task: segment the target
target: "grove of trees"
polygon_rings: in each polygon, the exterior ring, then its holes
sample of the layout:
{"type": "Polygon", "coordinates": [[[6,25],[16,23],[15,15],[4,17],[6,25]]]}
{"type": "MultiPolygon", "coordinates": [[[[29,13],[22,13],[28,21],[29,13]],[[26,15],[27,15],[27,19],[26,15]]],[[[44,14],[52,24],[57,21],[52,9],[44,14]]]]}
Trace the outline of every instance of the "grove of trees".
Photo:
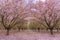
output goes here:
{"type": "Polygon", "coordinates": [[[25,0],[6,0],[4,1],[0,1],[1,2],[0,5],[0,24],[1,26],[0,27],[5,30],[6,30],[6,35],[9,35],[10,30],[14,28],[14,27],[18,27],[15,29],[18,29],[19,32],[22,28],[23,31],[25,29],[23,28],[28,29],[27,26],[27,20],[25,20],[25,18],[29,19],[26,17],[32,17],[33,21],[32,19],[29,25],[30,30],[31,29],[40,31],[42,29],[47,30],[47,31],[50,30],[50,33],[53,34],[53,30],[56,29],[58,32],[60,28],[59,29],[60,25],[60,1],[58,0],[53,0],[55,1],[51,0],[46,0],[46,2],[44,2],[44,3],[40,1],[36,2],[33,2],[34,0],[29,1],[29,0],[28,1],[26,4],[25,0]],[[33,17],[34,17],[34,18],[33,19],[33,17]],[[46,29],[44,29],[44,28],[45,28],[46,29]]]}

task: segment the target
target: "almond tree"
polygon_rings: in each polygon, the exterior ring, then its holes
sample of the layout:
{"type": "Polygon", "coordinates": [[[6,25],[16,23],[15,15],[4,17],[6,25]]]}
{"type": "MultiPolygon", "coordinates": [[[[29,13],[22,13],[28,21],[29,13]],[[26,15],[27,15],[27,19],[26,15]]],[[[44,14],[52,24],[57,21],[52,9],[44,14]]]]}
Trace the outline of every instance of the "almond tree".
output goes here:
{"type": "Polygon", "coordinates": [[[34,15],[36,18],[40,20],[38,21],[40,24],[48,28],[50,31],[51,34],[53,34],[53,29],[58,26],[57,25],[59,24],[60,21],[59,12],[60,12],[60,9],[58,10],[57,7],[60,5],[57,5],[58,3],[56,2],[56,0],[53,1],[52,0],[49,0],[49,1],[42,5],[42,7],[41,6],[40,4],[37,4],[38,6],[36,8],[40,8],[40,9],[38,9],[39,11],[38,12],[40,12],[40,17],[38,17],[34,15]],[[57,6],[56,5],[57,5],[57,6]],[[42,8],[42,9],[41,9],[42,8]]]}
{"type": "Polygon", "coordinates": [[[11,0],[11,2],[7,0],[4,4],[3,2],[4,5],[1,5],[0,13],[1,23],[3,26],[7,31],[7,35],[9,35],[9,31],[10,31],[12,27],[13,29],[13,26],[17,25],[15,24],[20,24],[21,23],[21,19],[24,19],[25,15],[24,17],[25,13],[26,15],[25,11],[26,13],[25,8],[22,3],[22,0],[19,1],[15,0],[17,1],[13,1],[11,0]],[[7,2],[7,3],[6,4],[6,2],[7,2]],[[17,6],[17,4],[18,4],[18,5],[17,6]]]}

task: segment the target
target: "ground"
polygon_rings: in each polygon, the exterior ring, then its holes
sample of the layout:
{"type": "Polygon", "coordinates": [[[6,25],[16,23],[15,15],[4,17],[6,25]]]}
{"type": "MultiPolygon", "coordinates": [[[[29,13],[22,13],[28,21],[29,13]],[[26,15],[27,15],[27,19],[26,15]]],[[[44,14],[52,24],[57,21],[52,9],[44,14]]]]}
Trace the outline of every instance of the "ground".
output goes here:
{"type": "Polygon", "coordinates": [[[28,31],[24,31],[22,32],[18,32],[14,34],[10,34],[9,36],[4,35],[0,35],[0,40],[60,40],[60,34],[56,34],[52,35],[49,33],[44,33],[38,32],[28,31]]]}

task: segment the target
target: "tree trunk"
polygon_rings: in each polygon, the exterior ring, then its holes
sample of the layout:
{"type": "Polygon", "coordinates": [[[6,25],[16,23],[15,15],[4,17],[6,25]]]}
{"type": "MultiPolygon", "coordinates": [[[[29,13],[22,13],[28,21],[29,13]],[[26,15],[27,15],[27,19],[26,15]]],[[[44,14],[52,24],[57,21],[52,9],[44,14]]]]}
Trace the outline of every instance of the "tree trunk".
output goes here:
{"type": "Polygon", "coordinates": [[[36,28],[38,29],[38,32],[40,32],[40,28],[36,28]]]}
{"type": "Polygon", "coordinates": [[[25,30],[23,28],[20,29],[25,30]]]}
{"type": "Polygon", "coordinates": [[[50,32],[52,36],[53,34],[53,29],[50,29],[50,32]]]}
{"type": "Polygon", "coordinates": [[[19,33],[20,32],[20,28],[18,28],[19,33]]]}
{"type": "Polygon", "coordinates": [[[10,35],[9,34],[10,29],[7,29],[6,35],[10,35]]]}

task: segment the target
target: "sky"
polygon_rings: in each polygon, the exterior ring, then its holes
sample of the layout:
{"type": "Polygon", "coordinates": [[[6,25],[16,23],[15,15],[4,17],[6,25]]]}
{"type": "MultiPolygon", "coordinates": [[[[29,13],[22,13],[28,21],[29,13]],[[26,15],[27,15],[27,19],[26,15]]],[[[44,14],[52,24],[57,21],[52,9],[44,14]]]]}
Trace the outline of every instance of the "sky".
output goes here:
{"type": "Polygon", "coordinates": [[[25,1],[28,5],[29,1],[32,1],[34,3],[38,2],[40,0],[25,0],[25,1]]]}
{"type": "MultiPolygon", "coordinates": [[[[44,3],[46,0],[33,0],[34,5],[36,3],[40,1],[44,3]]],[[[28,5],[29,1],[32,1],[32,0],[25,0],[25,1],[28,5]]]]}

